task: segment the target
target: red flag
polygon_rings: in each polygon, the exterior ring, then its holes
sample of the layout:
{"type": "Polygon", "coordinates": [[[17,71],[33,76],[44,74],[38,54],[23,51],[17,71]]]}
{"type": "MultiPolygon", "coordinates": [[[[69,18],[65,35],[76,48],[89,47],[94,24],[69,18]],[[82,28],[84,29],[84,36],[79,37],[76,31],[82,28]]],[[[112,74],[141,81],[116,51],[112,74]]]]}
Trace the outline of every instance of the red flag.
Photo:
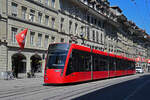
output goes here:
{"type": "Polygon", "coordinates": [[[25,40],[27,33],[28,29],[27,28],[25,29],[16,35],[16,39],[21,49],[23,49],[25,44],[25,40]]]}
{"type": "Polygon", "coordinates": [[[150,63],[150,59],[148,59],[148,63],[150,63]]]}

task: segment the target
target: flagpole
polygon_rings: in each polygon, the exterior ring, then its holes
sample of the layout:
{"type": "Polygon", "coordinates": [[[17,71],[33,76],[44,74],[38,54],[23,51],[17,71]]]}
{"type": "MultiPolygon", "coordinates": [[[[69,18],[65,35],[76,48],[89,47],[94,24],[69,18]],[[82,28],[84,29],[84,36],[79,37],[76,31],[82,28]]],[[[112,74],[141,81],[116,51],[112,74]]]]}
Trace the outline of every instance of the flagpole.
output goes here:
{"type": "MultiPolygon", "coordinates": [[[[23,51],[25,45],[25,41],[28,29],[27,27],[26,29],[25,29],[19,33],[15,36],[19,46],[20,47],[18,51],[19,55],[21,52],[22,51],[23,51]]],[[[16,68],[17,71],[16,74],[18,78],[18,68],[16,68]]],[[[20,66],[18,65],[16,66],[14,67],[16,67],[20,66]]],[[[19,60],[20,62],[20,58],[19,56],[19,60]]],[[[19,61],[18,63],[20,63],[19,61]]]]}

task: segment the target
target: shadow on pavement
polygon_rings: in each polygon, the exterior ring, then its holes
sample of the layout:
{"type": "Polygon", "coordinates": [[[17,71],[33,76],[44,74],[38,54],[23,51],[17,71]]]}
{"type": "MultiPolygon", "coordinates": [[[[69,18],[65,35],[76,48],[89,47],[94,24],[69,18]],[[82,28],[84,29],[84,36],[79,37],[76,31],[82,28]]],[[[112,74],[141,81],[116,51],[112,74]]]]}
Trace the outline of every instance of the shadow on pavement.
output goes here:
{"type": "MultiPolygon", "coordinates": [[[[117,84],[109,86],[110,87],[103,88],[93,92],[87,94],[73,99],[71,100],[150,100],[149,91],[145,90],[147,89],[150,90],[150,86],[149,86],[150,84],[146,87],[143,86],[142,89],[138,89],[140,90],[138,92],[134,90],[137,90],[137,88],[141,87],[142,84],[146,84],[144,82],[148,81],[149,80],[150,80],[150,75],[144,75],[136,79],[131,80],[117,84]],[[141,91],[142,90],[143,90],[144,87],[145,92],[141,91]],[[135,93],[133,96],[132,94],[135,92],[135,93]]],[[[150,83],[150,81],[148,82],[150,83]]]]}

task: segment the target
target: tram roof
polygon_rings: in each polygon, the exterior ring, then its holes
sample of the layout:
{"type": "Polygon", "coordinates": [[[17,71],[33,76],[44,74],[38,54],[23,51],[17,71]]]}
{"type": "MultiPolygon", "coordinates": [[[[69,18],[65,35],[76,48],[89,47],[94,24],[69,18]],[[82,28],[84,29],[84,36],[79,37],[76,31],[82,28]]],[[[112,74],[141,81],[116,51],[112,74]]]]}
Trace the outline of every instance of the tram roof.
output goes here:
{"type": "Polygon", "coordinates": [[[109,56],[114,57],[116,57],[116,55],[112,53],[109,53],[109,56]]]}
{"type": "MultiPolygon", "coordinates": [[[[84,51],[91,52],[91,49],[93,53],[99,54],[107,56],[115,57],[116,58],[123,59],[131,61],[136,61],[132,58],[124,57],[125,56],[117,55],[112,53],[108,53],[103,51],[98,50],[87,47],[76,44],[72,43],[70,44],[72,48],[75,49],[76,49],[84,51]]],[[[51,43],[54,44],[68,44],[70,43],[51,43]]]]}
{"type": "Polygon", "coordinates": [[[99,50],[93,49],[92,52],[95,53],[103,55],[108,56],[108,54],[109,53],[105,52],[99,50]]]}
{"type": "Polygon", "coordinates": [[[71,47],[74,49],[76,49],[84,51],[91,52],[91,49],[88,47],[83,46],[75,44],[71,44],[71,47]]]}

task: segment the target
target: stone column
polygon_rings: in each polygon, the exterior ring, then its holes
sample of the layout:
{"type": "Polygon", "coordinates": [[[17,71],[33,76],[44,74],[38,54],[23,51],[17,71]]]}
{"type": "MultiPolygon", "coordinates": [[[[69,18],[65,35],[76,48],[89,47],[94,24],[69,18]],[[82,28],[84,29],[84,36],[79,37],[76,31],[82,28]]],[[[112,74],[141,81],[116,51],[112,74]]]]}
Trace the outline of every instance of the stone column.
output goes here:
{"type": "Polygon", "coordinates": [[[44,75],[45,63],[45,59],[43,59],[42,62],[42,77],[44,75]]]}
{"type": "Polygon", "coordinates": [[[8,67],[7,66],[7,48],[5,44],[6,43],[0,43],[0,72],[1,72],[5,71],[3,72],[7,71],[8,67]]]}
{"type": "Polygon", "coordinates": [[[8,70],[11,71],[12,71],[12,54],[11,56],[10,52],[8,52],[8,70]]]}
{"type": "Polygon", "coordinates": [[[27,60],[26,64],[27,62],[26,67],[26,73],[27,73],[31,71],[31,66],[30,55],[28,55],[26,59],[27,59],[26,62],[27,60]]]}

